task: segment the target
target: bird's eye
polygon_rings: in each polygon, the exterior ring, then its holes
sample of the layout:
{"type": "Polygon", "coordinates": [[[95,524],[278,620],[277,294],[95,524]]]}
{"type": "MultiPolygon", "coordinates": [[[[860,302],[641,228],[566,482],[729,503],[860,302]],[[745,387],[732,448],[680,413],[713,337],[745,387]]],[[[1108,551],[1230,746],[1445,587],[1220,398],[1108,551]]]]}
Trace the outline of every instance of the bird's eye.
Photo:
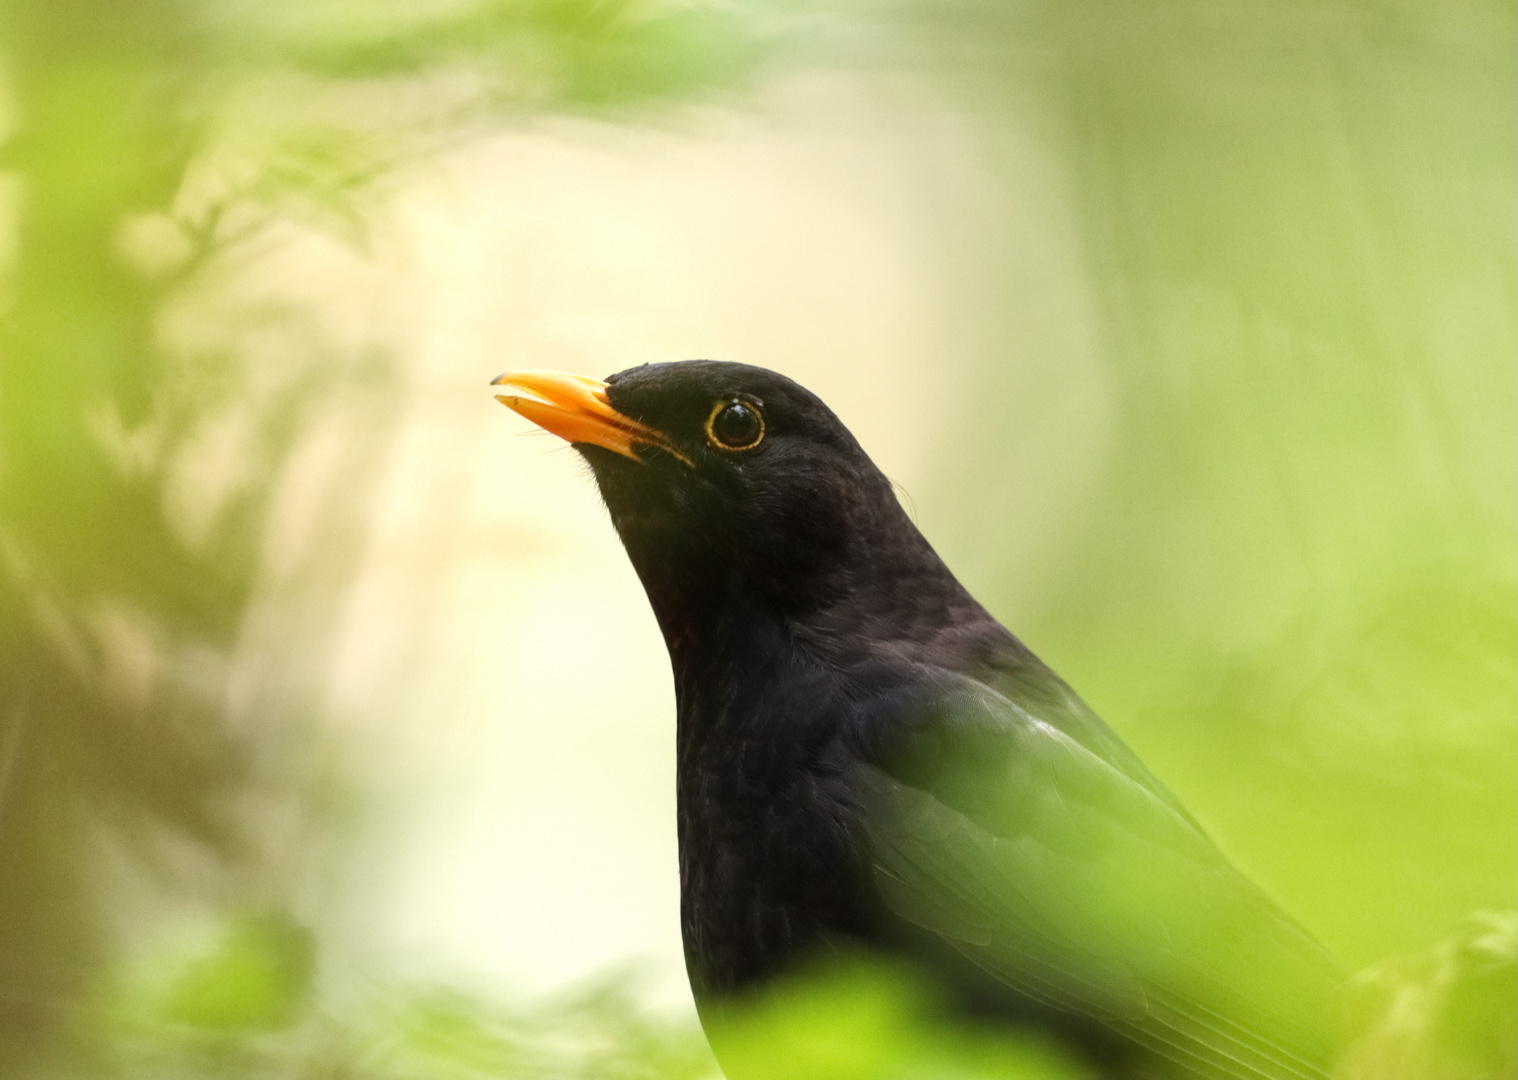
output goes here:
{"type": "Polygon", "coordinates": [[[758,408],[751,404],[741,401],[719,401],[714,407],[706,426],[707,436],[713,444],[728,450],[747,450],[757,445],[763,438],[765,431],[764,420],[758,408]]]}

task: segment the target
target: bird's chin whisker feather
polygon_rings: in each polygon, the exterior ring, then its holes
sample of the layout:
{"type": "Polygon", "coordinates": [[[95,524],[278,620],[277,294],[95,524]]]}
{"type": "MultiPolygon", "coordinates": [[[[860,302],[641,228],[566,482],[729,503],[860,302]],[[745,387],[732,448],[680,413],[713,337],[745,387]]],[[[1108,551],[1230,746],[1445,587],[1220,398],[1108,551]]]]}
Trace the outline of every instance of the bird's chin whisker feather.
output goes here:
{"type": "Polygon", "coordinates": [[[902,484],[893,479],[888,478],[892,489],[911,520],[914,526],[920,526],[918,515],[914,500],[906,487],[902,484]]]}

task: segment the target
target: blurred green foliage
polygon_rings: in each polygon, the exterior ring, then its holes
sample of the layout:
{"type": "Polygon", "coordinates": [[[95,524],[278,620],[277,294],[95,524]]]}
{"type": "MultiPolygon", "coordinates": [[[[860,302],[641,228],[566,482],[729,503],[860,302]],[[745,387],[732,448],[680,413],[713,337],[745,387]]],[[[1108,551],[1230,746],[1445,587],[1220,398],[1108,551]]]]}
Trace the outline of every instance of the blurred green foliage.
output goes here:
{"type": "MultiPolygon", "coordinates": [[[[0,170],[0,619],[0,1074],[17,1075],[67,1020],[104,960],[119,944],[121,868],[174,881],[189,896],[252,896],[279,909],[290,870],[268,852],[274,803],[297,822],[322,812],[290,749],[310,715],[320,659],[298,654],[234,708],[232,657],[257,587],[269,588],[262,554],[271,508],[289,486],[288,455],[315,418],[342,404],[365,418],[343,430],[341,458],[372,461],[388,436],[387,357],[342,354],[301,311],[251,306],[236,293],[237,275],[302,227],[363,244],[370,200],[387,175],[490,124],[561,110],[621,112],[735,86],[770,52],[769,38],[723,7],[570,0],[459,4],[233,3],[208,0],[8,0],[0,6],[0,170]],[[175,311],[200,306],[218,329],[187,341],[173,333],[175,311]]],[[[258,1030],[280,1024],[308,964],[261,948],[258,934],[231,938],[207,965],[184,973],[159,1016],[191,1030],[258,1030]]],[[[348,577],[365,469],[298,479],[323,485],[320,562],[308,570],[299,618],[309,642],[332,619],[348,577]]]]}
{"type": "MultiPolygon", "coordinates": [[[[236,1080],[358,1077],[383,1080],[708,1080],[719,1075],[705,1037],[684,1017],[666,1018],[639,1005],[636,973],[617,970],[589,985],[525,1006],[510,1007],[452,988],[370,983],[353,988],[336,1001],[316,995],[310,937],[281,917],[235,918],[208,942],[144,956],[113,974],[92,996],[76,1038],[52,1058],[51,1076],[87,1075],[115,1080],[236,1080]]],[[[1084,1080],[1089,1074],[1038,1038],[961,1025],[945,1027],[916,982],[888,966],[863,961],[836,963],[790,981],[717,1020],[714,1030],[733,1078],[782,1076],[796,1080],[1084,1080]]]]}
{"type": "Polygon", "coordinates": [[[1346,1009],[1352,1041],[1343,1061],[1343,1080],[1419,1080],[1430,1077],[1458,1077],[1467,1080],[1498,1080],[1512,1075],[1518,1056],[1518,1031],[1513,1018],[1518,1015],[1518,915],[1486,912],[1469,917],[1452,937],[1424,953],[1380,963],[1357,975],[1350,985],[1346,1009]]]}
{"type": "Polygon", "coordinates": [[[311,987],[314,967],[314,942],[306,929],[277,918],[243,921],[231,927],[214,949],[185,966],[163,989],[159,1011],[164,1019],[190,1028],[226,1032],[276,1030],[289,1024],[311,987]]]}
{"type": "Polygon", "coordinates": [[[1253,875],[1352,965],[1430,946],[1473,909],[1511,907],[1518,875],[1515,574],[1518,414],[1514,293],[1514,12],[1508,3],[1078,3],[968,4],[938,27],[964,92],[1026,118],[1053,149],[1068,181],[1099,317],[1098,366],[1026,389],[1024,308],[984,325],[977,393],[945,447],[936,514],[958,522],[945,545],[979,594],[1114,725],[1253,875]],[[1032,460],[1080,503],[1050,521],[1031,513],[1027,492],[1051,485],[1022,468],[1032,460]],[[1061,459],[1097,463],[1082,473],[1058,473],[1061,459]],[[981,32],[974,49],[955,36],[969,22],[981,32]],[[1035,557],[1008,560],[1005,537],[1035,557]],[[1060,383],[1099,387],[1075,398],[1060,383]]]}
{"type": "Polygon", "coordinates": [[[856,958],[841,958],[816,970],[798,974],[766,990],[759,999],[703,1019],[707,1033],[724,1064],[728,1080],[744,1080],[783,1077],[802,1080],[1088,1080],[1088,1070],[1036,1035],[946,1022],[918,979],[885,963],[856,958]]]}
{"type": "Polygon", "coordinates": [[[115,1080],[333,1080],[345,1076],[370,1080],[491,1080],[505,1076],[527,1080],[704,1080],[717,1074],[701,1033],[682,1018],[670,1021],[639,1006],[636,981],[625,971],[527,1007],[510,1008],[467,995],[456,988],[365,983],[334,999],[317,994],[311,936],[284,917],[267,916],[234,918],[207,942],[143,955],[112,973],[87,1000],[72,1038],[54,1050],[43,1075],[100,1077],[115,1080]]]}

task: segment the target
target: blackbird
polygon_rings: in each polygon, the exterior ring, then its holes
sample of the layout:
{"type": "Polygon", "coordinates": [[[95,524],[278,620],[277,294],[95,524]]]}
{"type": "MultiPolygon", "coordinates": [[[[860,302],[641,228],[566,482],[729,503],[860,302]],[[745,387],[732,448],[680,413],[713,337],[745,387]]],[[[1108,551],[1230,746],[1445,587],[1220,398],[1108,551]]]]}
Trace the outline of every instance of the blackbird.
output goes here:
{"type": "Polygon", "coordinates": [[[945,1014],[1039,1031],[1062,1042],[1103,1077],[1326,1078],[1332,1054],[1324,1023],[1341,973],[1325,950],[1228,862],[1188,811],[1083,701],[965,590],[901,508],[890,483],[824,402],[790,379],[760,367],[705,360],[637,366],[600,381],[553,371],[519,371],[496,378],[503,404],[573,444],[588,464],[666,640],[676,689],[678,830],[682,930],[690,981],[703,1022],[812,963],[857,952],[898,958],[940,990],[945,1014]]]}

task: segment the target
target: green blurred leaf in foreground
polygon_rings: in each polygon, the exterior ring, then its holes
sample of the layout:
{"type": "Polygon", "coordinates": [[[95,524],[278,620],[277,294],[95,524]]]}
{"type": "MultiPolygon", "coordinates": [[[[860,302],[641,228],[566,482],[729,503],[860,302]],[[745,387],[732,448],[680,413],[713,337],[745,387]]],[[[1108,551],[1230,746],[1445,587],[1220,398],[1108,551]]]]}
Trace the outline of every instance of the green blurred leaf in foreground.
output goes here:
{"type": "Polygon", "coordinates": [[[925,994],[923,984],[907,971],[877,960],[842,958],[774,984],[750,1001],[728,1006],[703,1017],[706,1030],[721,1055],[730,1080],[1085,1080],[1090,1073],[1037,1033],[1011,1031],[998,1024],[985,1027],[945,1020],[950,1013],[925,994]]]}
{"type": "Polygon", "coordinates": [[[1479,913],[1466,920],[1455,935],[1428,952],[1381,963],[1357,975],[1349,989],[1349,1020],[1355,1037],[1344,1059],[1339,1080],[1504,1080],[1518,1074],[1518,913],[1479,913]]]}
{"type": "MultiPolygon", "coordinates": [[[[106,980],[82,1039],[48,1076],[90,1075],[105,1080],[236,1080],[267,1077],[302,1080],[349,1076],[383,1080],[709,1080],[720,1076],[702,1033],[686,1018],[666,1019],[636,1003],[641,991],[631,972],[615,972],[581,988],[527,1005],[511,1005],[455,989],[376,981],[326,1001],[311,992],[311,939],[302,929],[277,918],[235,919],[201,948],[139,958],[106,980]]],[[[840,962],[793,978],[710,1023],[733,1061],[729,1080],[1089,1080],[1089,1074],[1035,1035],[943,1022],[942,1015],[902,971],[874,962],[840,962]]]]}
{"type": "Polygon", "coordinates": [[[459,989],[389,980],[356,980],[349,971],[344,994],[322,994],[313,982],[313,939],[308,931],[278,916],[232,919],[205,942],[167,945],[127,960],[108,973],[89,1002],[72,1039],[39,1075],[48,1078],[94,1077],[98,1080],[333,1080],[338,1077],[397,1080],[709,1080],[718,1074],[703,1037],[687,1018],[663,1018],[637,1004],[642,991],[630,972],[613,972],[597,982],[529,1004],[507,1004],[459,989]]]}
{"type": "Polygon", "coordinates": [[[311,988],[315,946],[308,931],[278,917],[242,921],[231,927],[214,949],[174,975],[161,1004],[165,1020],[208,1031],[251,1031],[276,1030],[290,1023],[311,988]]]}

